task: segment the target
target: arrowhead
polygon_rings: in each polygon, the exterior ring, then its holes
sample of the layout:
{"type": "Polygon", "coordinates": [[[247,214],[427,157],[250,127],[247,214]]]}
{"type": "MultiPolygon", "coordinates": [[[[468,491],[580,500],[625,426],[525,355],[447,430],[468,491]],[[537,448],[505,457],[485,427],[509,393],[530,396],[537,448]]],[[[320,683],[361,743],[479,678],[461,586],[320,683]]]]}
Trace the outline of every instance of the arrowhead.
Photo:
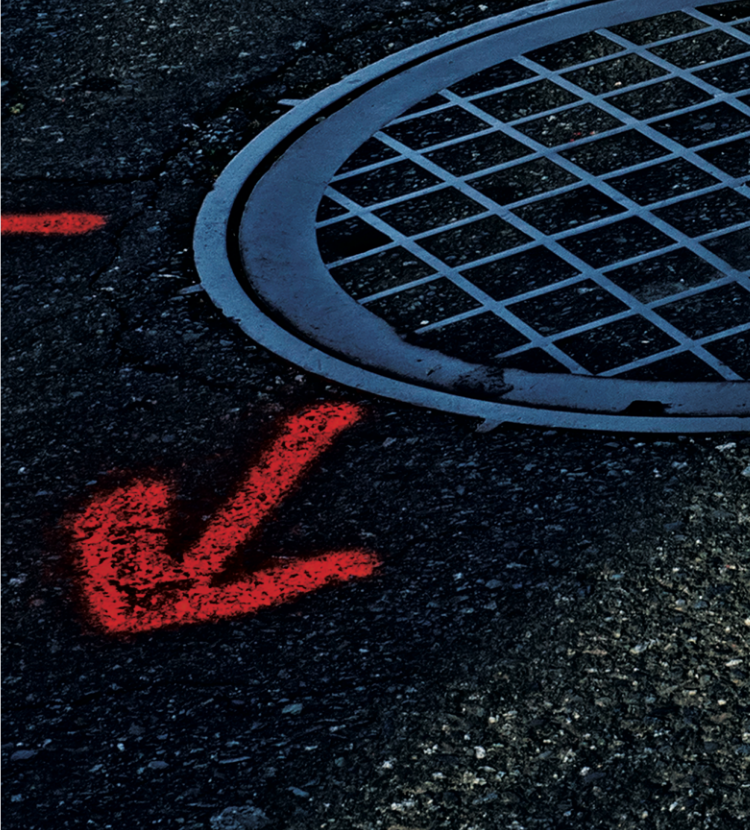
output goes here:
{"type": "Polygon", "coordinates": [[[174,496],[171,487],[162,480],[137,479],[127,485],[93,498],[82,512],[71,517],[67,523],[73,546],[78,551],[82,586],[88,613],[97,625],[112,633],[132,632],[242,615],[289,600],[322,586],[372,574],[381,562],[374,554],[357,550],[325,553],[310,558],[278,561],[229,585],[213,586],[212,580],[230,554],[247,538],[313,461],[341,430],[358,419],[360,411],[350,405],[317,407],[289,420],[268,453],[250,470],[235,497],[212,518],[198,543],[187,551],[182,565],[165,553],[174,496]]]}

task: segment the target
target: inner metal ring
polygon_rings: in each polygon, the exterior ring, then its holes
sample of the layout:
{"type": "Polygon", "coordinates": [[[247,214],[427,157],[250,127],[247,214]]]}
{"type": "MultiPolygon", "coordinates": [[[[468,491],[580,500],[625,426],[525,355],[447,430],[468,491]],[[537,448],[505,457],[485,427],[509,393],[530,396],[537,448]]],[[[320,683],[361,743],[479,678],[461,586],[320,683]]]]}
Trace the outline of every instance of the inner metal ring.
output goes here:
{"type": "Polygon", "coordinates": [[[743,19],[722,20],[697,4],[638,0],[586,3],[557,0],[494,18],[388,57],[297,106],[244,149],[226,169],[202,207],[195,233],[195,260],[208,293],[253,339],[299,366],[347,385],[414,404],[502,422],[637,432],[746,431],[750,414],[750,286],[748,276],[750,107],[746,88],[750,33],[743,19]]]}

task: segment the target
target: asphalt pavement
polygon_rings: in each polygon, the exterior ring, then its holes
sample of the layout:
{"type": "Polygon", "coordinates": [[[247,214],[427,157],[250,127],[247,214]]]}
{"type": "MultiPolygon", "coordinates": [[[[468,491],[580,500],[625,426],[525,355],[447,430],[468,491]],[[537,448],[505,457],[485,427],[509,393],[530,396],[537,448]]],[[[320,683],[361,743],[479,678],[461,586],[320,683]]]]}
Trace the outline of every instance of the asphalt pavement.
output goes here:
{"type": "Polygon", "coordinates": [[[81,235],[4,235],[4,516],[2,584],[4,611],[4,823],[25,830],[138,827],[405,830],[590,830],[594,828],[744,828],[750,818],[750,648],[750,438],[746,434],[658,436],[505,426],[483,433],[474,420],[362,395],[299,370],[251,342],[201,291],[191,252],[193,224],[205,195],[236,151],[300,100],[391,53],[458,27],[528,4],[429,2],[167,2],[15,2],[3,10],[3,214],[85,211],[108,217],[103,228],[81,235]],[[112,634],[93,615],[74,523],[99,500],[120,495],[133,481],[171,482],[170,498],[137,526],[165,533],[166,551],[176,563],[199,543],[280,429],[298,414],[355,404],[359,415],[332,439],[235,559],[235,573],[260,574],[269,562],[309,561],[328,552],[361,551],[381,563],[371,575],[337,581],[274,605],[207,622],[188,619],[153,630],[112,634]]]}

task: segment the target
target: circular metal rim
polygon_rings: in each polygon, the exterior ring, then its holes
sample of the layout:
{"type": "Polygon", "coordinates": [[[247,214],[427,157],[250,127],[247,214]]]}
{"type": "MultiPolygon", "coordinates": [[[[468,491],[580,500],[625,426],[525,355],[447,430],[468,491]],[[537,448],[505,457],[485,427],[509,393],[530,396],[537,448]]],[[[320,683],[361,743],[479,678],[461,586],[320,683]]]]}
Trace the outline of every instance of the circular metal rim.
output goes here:
{"type": "MultiPolygon", "coordinates": [[[[575,409],[534,408],[534,404],[507,403],[422,385],[412,379],[402,380],[385,365],[378,372],[337,355],[336,350],[274,316],[268,305],[250,292],[238,253],[238,237],[242,220],[256,189],[267,172],[327,114],[337,112],[384,81],[446,53],[514,27],[568,11],[589,10],[592,6],[628,8],[623,18],[634,20],[699,4],[688,0],[663,0],[657,9],[644,0],[597,2],[574,0],[552,0],[492,18],[419,44],[373,64],[303,102],[273,124],[251,142],[227,166],[204,201],[197,220],[194,237],[194,257],[204,287],[216,305],[257,342],[296,365],[335,382],[370,393],[424,407],[480,418],[489,424],[511,422],[542,426],[608,431],[681,433],[748,431],[750,418],[744,415],[684,415],[648,416],[575,409]]],[[[660,382],[628,381],[636,400],[653,400],[660,382]]],[[[750,411],[750,383],[729,381],[710,385],[741,389],[739,411],[750,411]]],[[[368,312],[381,334],[395,336],[391,328],[368,312]]],[[[609,379],[572,377],[573,383],[603,384],[609,379]]],[[[517,376],[547,378],[551,376],[516,372],[517,376]]],[[[557,382],[571,382],[571,375],[557,376],[557,382]]],[[[686,383],[682,386],[698,387],[707,385],[686,383]]],[[[454,360],[441,355],[445,364],[454,360]]]]}

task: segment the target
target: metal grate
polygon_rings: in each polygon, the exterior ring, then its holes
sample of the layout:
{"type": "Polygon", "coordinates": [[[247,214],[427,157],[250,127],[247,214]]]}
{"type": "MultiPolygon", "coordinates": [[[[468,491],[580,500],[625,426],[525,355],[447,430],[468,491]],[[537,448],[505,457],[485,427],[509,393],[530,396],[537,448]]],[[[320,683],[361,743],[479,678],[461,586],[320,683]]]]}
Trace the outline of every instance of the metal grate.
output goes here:
{"type": "Polygon", "coordinates": [[[303,368],[350,386],[423,406],[480,417],[488,424],[509,421],[579,428],[673,432],[747,430],[750,419],[750,5],[744,0],[707,7],[689,0],[546,0],[409,48],[357,73],[299,105],[248,145],[224,171],[200,211],[195,234],[196,263],[210,297],[257,341],[303,368]]]}
{"type": "Polygon", "coordinates": [[[724,20],[694,8],[598,30],[503,61],[432,95],[375,133],[335,174],[319,207],[317,229],[321,254],[335,280],[369,310],[390,323],[406,340],[458,357],[501,367],[625,379],[676,381],[750,380],[750,95],[750,29],[738,3],[737,19],[724,20]]]}

